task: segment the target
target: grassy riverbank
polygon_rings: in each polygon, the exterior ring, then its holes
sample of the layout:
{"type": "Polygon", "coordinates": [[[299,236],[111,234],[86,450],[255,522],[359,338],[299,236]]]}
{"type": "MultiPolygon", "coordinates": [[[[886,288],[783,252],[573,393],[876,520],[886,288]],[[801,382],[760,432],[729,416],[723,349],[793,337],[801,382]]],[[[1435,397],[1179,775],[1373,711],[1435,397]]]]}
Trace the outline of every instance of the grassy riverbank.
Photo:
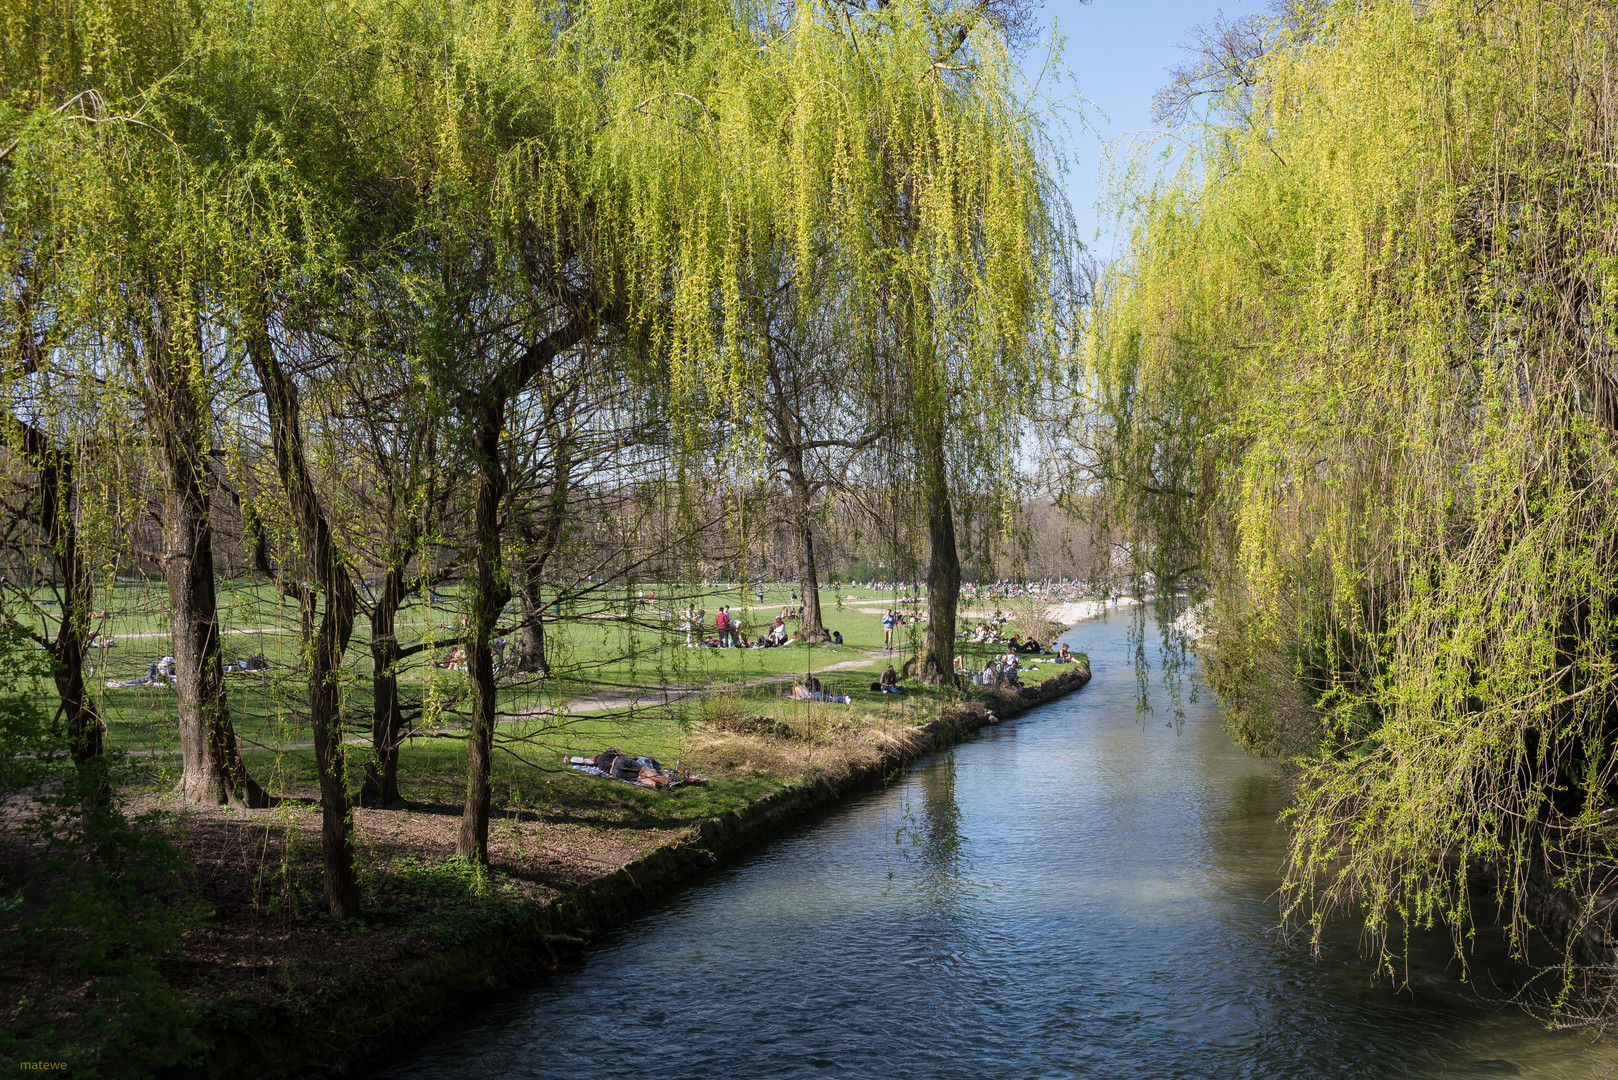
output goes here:
{"type": "MultiPolygon", "coordinates": [[[[308,1021],[411,980],[475,938],[532,931],[536,919],[566,898],[583,896],[621,872],[642,876],[647,859],[690,843],[720,822],[745,820],[793,792],[833,791],[911,756],[932,738],[940,714],[982,708],[982,702],[916,687],[900,698],[869,689],[891,654],[881,651],[880,603],[867,616],[844,616],[845,647],[758,651],[670,648],[693,655],[684,669],[701,680],[660,686],[638,682],[591,689],[599,700],[631,687],[660,699],[653,709],[608,699],[586,712],[512,709],[499,729],[488,869],[453,858],[464,788],[465,745],[452,722],[405,745],[401,755],[402,808],[355,808],[355,833],[364,900],[363,917],[341,925],[328,917],[321,896],[319,813],[312,758],[291,718],[247,750],[247,763],[279,800],[274,809],[254,811],[179,806],[168,795],[169,755],[161,748],[125,757],[125,808],[145,836],[160,837],[179,852],[156,891],[178,937],[158,954],[154,977],[163,985],[163,1014],[104,1015],[94,979],[75,981],[59,947],[9,952],[1,1023],[15,1056],[48,1059],[56,1046],[76,1075],[140,1075],[212,1037],[204,1032],[308,1021]],[[671,791],[654,791],[568,771],[560,761],[566,753],[593,753],[609,745],[693,769],[710,782],[671,791]],[[784,699],[779,675],[815,669],[830,690],[854,698],[848,705],[784,699]],[[169,1037],[153,1041],[140,1033],[160,1022],[169,1037]]],[[[22,889],[13,917],[38,913],[27,881],[13,881],[30,858],[15,841],[6,848],[7,883],[22,889]]],[[[1075,669],[1046,664],[1027,673],[1031,684],[1075,669]]],[[[996,649],[968,649],[969,663],[996,649]]]]}
{"type": "MultiPolygon", "coordinates": [[[[282,1067],[316,1051],[324,1063],[346,1068],[395,1043],[400,1014],[420,1014],[430,1024],[551,962],[728,853],[750,844],[925,752],[955,743],[980,724],[1011,715],[1087,682],[1088,664],[1044,671],[1046,677],[1020,694],[1007,692],[962,699],[919,723],[926,713],[847,711],[851,724],[802,726],[802,718],[781,717],[767,732],[740,733],[708,722],[695,734],[710,751],[736,758],[709,789],[662,794],[578,776],[557,776],[543,794],[529,789],[498,817],[490,871],[482,877],[450,858],[431,863],[416,854],[444,833],[423,821],[430,808],[365,813],[359,831],[379,857],[367,867],[376,892],[391,901],[383,916],[361,928],[333,926],[322,914],[304,916],[294,937],[325,959],[305,969],[303,997],[252,1000],[238,991],[232,998],[235,1016],[253,1015],[255,1024],[215,1032],[212,1074],[283,1075],[282,1067]],[[802,769],[795,773],[757,771],[765,760],[802,769]],[[359,973],[351,961],[358,954],[367,958],[359,973]]],[[[216,811],[193,819],[230,816],[216,811]]]]}
{"type": "MultiPolygon", "coordinates": [[[[898,662],[921,640],[919,624],[899,629],[894,651],[884,650],[880,613],[897,600],[894,594],[844,588],[820,590],[825,625],[843,634],[843,645],[807,644],[767,650],[690,647],[681,616],[688,604],[703,610],[710,636],[714,614],[722,604],[740,611],[749,637],[761,635],[794,594],[790,587],[751,589],[667,585],[635,595],[598,596],[570,605],[547,628],[547,656],[553,672],[546,679],[509,671],[501,678],[500,712],[508,716],[597,714],[671,696],[685,700],[697,689],[832,671],[843,692],[861,689],[871,679],[841,677],[852,666],[863,675],[877,660],[898,662]]],[[[117,644],[94,652],[89,682],[108,729],[108,745],[150,759],[151,783],[162,784],[178,749],[173,690],[167,685],[112,685],[140,679],[168,648],[167,592],[156,584],[122,583],[107,597],[95,632],[117,644]]],[[[263,584],[231,583],[221,593],[222,642],[226,664],[262,657],[269,669],[227,675],[232,721],[245,747],[272,752],[310,742],[302,701],[307,692],[294,607],[263,584]]],[[[397,631],[401,644],[436,643],[400,663],[400,693],[409,708],[422,710],[421,730],[428,736],[460,727],[471,704],[466,674],[443,667],[455,650],[461,619],[459,590],[450,587],[401,611],[397,631]]],[[[369,623],[360,616],[342,670],[351,694],[351,717],[363,721],[370,693],[369,623]]],[[[649,719],[650,752],[669,752],[669,745],[649,719]]],[[[54,633],[53,610],[46,605],[35,612],[45,632],[54,633]]],[[[56,708],[47,684],[35,690],[41,708],[56,708]]],[[[353,738],[360,741],[363,723],[356,723],[353,738]]],[[[516,654],[513,633],[507,653],[516,654]]]]}

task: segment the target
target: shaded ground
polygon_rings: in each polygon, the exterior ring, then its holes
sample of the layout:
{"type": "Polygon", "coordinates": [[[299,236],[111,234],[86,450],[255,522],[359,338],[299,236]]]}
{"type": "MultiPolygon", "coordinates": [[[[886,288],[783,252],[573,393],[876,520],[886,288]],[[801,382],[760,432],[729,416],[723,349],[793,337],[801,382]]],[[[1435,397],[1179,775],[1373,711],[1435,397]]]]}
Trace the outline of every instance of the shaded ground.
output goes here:
{"type": "Polygon", "coordinates": [[[678,815],[640,815],[632,805],[587,824],[576,813],[505,808],[491,824],[491,867],[485,879],[453,860],[460,805],[420,803],[396,810],[356,808],[355,823],[365,895],[365,914],[356,924],[340,925],[325,915],[322,901],[318,806],[286,806],[259,814],[195,808],[167,811],[164,824],[192,869],[192,895],[208,905],[208,916],[186,935],[182,951],[169,968],[170,983],[184,993],[232,1008],[302,1010],[363,980],[387,981],[511,906],[533,906],[625,865],[684,831],[678,815]]]}

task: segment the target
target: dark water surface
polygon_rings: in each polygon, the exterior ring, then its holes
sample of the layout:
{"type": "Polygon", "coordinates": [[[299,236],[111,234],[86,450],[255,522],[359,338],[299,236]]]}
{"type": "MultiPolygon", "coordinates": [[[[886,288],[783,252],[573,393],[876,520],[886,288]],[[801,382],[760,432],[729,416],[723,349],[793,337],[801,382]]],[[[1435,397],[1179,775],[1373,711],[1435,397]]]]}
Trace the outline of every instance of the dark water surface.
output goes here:
{"type": "MultiPolygon", "coordinates": [[[[376,1075],[391,1078],[579,1077],[583,1076],[964,1078],[1105,1077],[1588,1077],[1606,1075],[1618,1053],[1539,1026],[1514,1008],[1483,1001],[1449,964],[1447,937],[1416,942],[1406,990],[1373,980],[1352,926],[1340,929],[1319,961],[1275,937],[1280,798],[1269,768],[1231,745],[1211,704],[1192,705],[1178,734],[1159,716],[1139,722],[1124,620],[1079,625],[1064,639],[1091,656],[1095,677],[1087,688],[917,766],[899,781],[722,868],[609,938],[574,969],[453,1025],[376,1075]]],[[[1502,957],[1479,961],[1500,984],[1520,976],[1502,957]]]]}

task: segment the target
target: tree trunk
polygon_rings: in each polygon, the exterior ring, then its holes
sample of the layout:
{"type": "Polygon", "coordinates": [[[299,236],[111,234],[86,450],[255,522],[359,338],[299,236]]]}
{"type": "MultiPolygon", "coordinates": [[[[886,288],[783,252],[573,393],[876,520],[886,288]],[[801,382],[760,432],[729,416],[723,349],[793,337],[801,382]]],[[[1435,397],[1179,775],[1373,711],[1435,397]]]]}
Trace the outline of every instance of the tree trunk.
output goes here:
{"type": "Polygon", "coordinates": [[[522,576],[519,595],[523,621],[516,666],[516,671],[535,674],[548,679],[551,675],[546,654],[545,640],[542,568],[533,555],[522,559],[522,576]]]}
{"type": "Polygon", "coordinates": [[[799,526],[801,549],[804,562],[800,583],[803,599],[802,637],[807,642],[830,642],[831,633],[823,626],[821,606],[818,594],[818,578],[815,562],[814,546],[812,529],[807,519],[807,510],[804,510],[799,526]]]}
{"type": "MultiPolygon", "coordinates": [[[[475,588],[468,620],[467,661],[473,687],[473,716],[468,738],[468,767],[466,797],[457,843],[457,855],[487,865],[493,738],[497,704],[491,645],[498,618],[511,597],[510,584],[503,571],[499,517],[510,485],[500,445],[507,403],[553,362],[559,353],[578,344],[617,313],[583,313],[534,343],[478,393],[468,393],[460,400],[473,434],[471,450],[478,476],[474,516],[475,588]]],[[[553,494],[553,507],[565,508],[565,491],[553,494]]]]}
{"type": "Polygon", "coordinates": [[[490,648],[496,621],[512,593],[502,574],[499,526],[499,512],[509,484],[501,457],[499,440],[506,402],[487,398],[480,403],[474,447],[478,472],[474,527],[475,567],[475,589],[468,621],[467,663],[473,686],[473,717],[468,739],[468,770],[466,796],[457,844],[457,855],[486,865],[488,861],[488,834],[491,794],[492,743],[496,716],[496,689],[490,648]]]}
{"type": "Polygon", "coordinates": [[[522,571],[520,585],[523,626],[517,670],[537,674],[548,679],[551,675],[545,645],[543,588],[545,567],[563,539],[571,491],[572,464],[575,442],[562,421],[563,409],[548,410],[547,435],[553,453],[551,488],[539,518],[526,517],[520,534],[525,546],[519,555],[522,571]]]}
{"type": "Polygon", "coordinates": [[[215,586],[210,507],[212,477],[208,454],[208,405],[199,395],[186,350],[175,337],[189,334],[193,349],[199,349],[194,328],[175,328],[163,303],[157,302],[155,320],[146,327],[145,370],[140,389],[148,421],[160,436],[165,500],[163,562],[171,609],[171,648],[175,663],[175,682],[182,763],[181,794],[185,801],[258,807],[269,804],[264,792],[250,777],[242,762],[230,716],[224,680],[215,586]]]}
{"type": "Polygon", "coordinates": [[[930,685],[953,686],[957,683],[953,667],[956,616],[961,574],[948,481],[942,414],[917,424],[918,437],[921,441],[923,477],[930,552],[928,575],[928,621],[923,654],[917,678],[930,685]]]}
{"type": "Polygon", "coordinates": [[[392,806],[402,803],[397,784],[398,761],[404,713],[399,698],[397,672],[403,654],[396,637],[397,613],[403,601],[406,567],[402,558],[396,557],[395,564],[384,574],[382,591],[371,612],[371,643],[373,696],[372,737],[374,776],[368,776],[368,785],[375,784],[369,794],[379,805],[392,806]]]}
{"type": "Polygon", "coordinates": [[[84,675],[89,607],[88,590],[74,590],[70,585],[69,592],[77,591],[79,596],[63,600],[63,620],[50,653],[54,662],[54,680],[67,724],[70,753],[84,783],[83,795],[87,808],[109,805],[111,797],[110,783],[103,765],[105,725],[99,714],[94,698],[86,690],[84,675]]]}
{"type": "MultiPolygon", "coordinates": [[[[64,581],[61,605],[62,619],[50,651],[54,664],[53,676],[68,729],[70,752],[78,775],[80,800],[88,826],[112,805],[112,786],[104,754],[105,723],[100,716],[93,696],[87,692],[84,673],[93,597],[90,579],[78,548],[76,527],[69,509],[63,506],[58,514],[64,526],[57,530],[57,559],[64,581]]],[[[71,472],[65,485],[71,491],[71,472]]]]}
{"type": "Polygon", "coordinates": [[[349,570],[332,543],[329,524],[307,470],[302,438],[297,389],[280,367],[269,338],[266,312],[260,309],[248,351],[264,392],[279,477],[290,506],[302,551],[319,590],[306,585],[282,588],[299,596],[302,638],[309,666],[309,708],[321,795],[324,892],[330,914],[341,920],[360,913],[360,897],[354,863],[353,820],[341,723],[341,662],[352,632],[357,597],[349,570]]]}
{"type": "Polygon", "coordinates": [[[801,636],[805,642],[829,642],[832,636],[823,626],[821,609],[818,593],[818,584],[811,519],[811,493],[802,465],[801,454],[789,454],[787,460],[789,477],[794,489],[797,532],[799,536],[799,549],[803,561],[800,581],[803,597],[801,636]]]}
{"type": "Polygon", "coordinates": [[[323,589],[326,599],[318,630],[314,620],[316,597],[310,590],[304,590],[302,627],[309,649],[310,675],[309,679],[310,713],[321,797],[322,820],[323,892],[331,916],[342,920],[359,915],[361,903],[355,868],[352,809],[346,773],[346,757],[340,720],[341,690],[338,675],[343,649],[337,643],[341,624],[353,622],[353,593],[351,585],[345,597],[323,589]]]}
{"type": "Polygon", "coordinates": [[[80,550],[74,504],[74,463],[40,429],[12,420],[6,426],[14,429],[36,474],[36,523],[51,545],[63,584],[60,600],[61,621],[55,638],[45,643],[53,662],[53,677],[67,726],[70,752],[78,775],[79,796],[88,827],[112,805],[112,788],[103,751],[105,727],[93,696],[86,692],[84,670],[93,601],[92,582],[80,550]]]}
{"type": "Polygon", "coordinates": [[[167,491],[163,561],[171,608],[171,638],[182,762],[181,795],[188,802],[256,807],[269,805],[265,793],[251,778],[242,761],[230,716],[223,671],[207,479],[198,472],[208,466],[172,452],[166,468],[167,491]]]}
{"type": "MultiPolygon", "coordinates": [[[[950,376],[938,356],[933,315],[935,302],[926,281],[910,281],[897,290],[897,304],[893,312],[905,357],[905,369],[930,547],[927,581],[929,614],[923,650],[916,676],[927,685],[956,686],[953,666],[956,613],[961,574],[950,495],[946,439],[950,376]]],[[[920,231],[914,173],[906,172],[898,189],[904,197],[897,215],[902,246],[911,249],[920,231]]]]}

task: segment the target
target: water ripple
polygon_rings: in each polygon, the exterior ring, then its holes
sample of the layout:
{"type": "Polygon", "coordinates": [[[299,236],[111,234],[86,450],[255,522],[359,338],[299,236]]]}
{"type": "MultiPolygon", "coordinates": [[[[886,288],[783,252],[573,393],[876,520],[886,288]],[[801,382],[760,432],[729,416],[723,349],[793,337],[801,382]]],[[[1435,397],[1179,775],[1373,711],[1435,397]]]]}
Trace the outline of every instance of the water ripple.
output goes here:
{"type": "MultiPolygon", "coordinates": [[[[1275,937],[1280,796],[1265,767],[1231,746],[1207,705],[1190,707],[1181,731],[1138,721],[1123,627],[1090,623],[1066,639],[1091,655],[1098,676],[1084,691],[910,771],[901,781],[716,873],[617,933],[573,970],[455,1024],[375,1075],[388,1078],[591,1077],[649,1070],[675,1077],[1025,1078],[1592,1077],[1612,1068],[1618,1057],[1481,999],[1452,972],[1442,936],[1413,943],[1411,987],[1396,991],[1359,958],[1354,928],[1341,928],[1317,962],[1275,937]]],[[[1485,949],[1478,962],[1507,986],[1523,974],[1485,949]]]]}

